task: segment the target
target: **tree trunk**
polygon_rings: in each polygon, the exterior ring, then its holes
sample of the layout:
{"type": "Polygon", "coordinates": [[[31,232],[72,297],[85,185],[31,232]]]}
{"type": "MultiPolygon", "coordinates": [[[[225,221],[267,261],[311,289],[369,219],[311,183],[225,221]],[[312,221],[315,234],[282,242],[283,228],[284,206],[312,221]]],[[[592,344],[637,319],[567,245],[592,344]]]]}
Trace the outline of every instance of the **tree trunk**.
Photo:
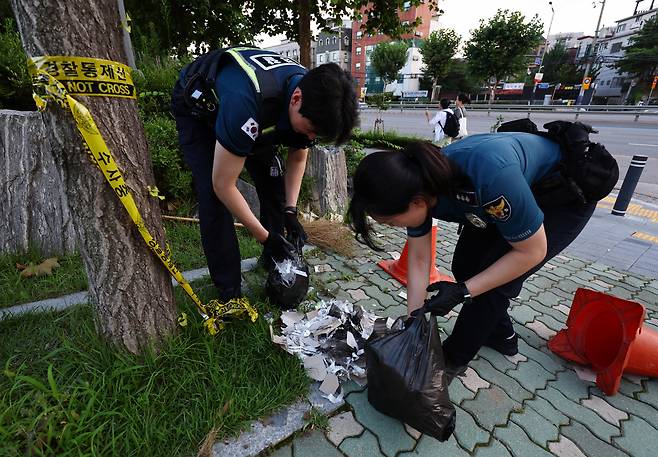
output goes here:
{"type": "Polygon", "coordinates": [[[438,101],[441,88],[442,87],[438,85],[438,78],[434,78],[432,83],[432,87],[430,101],[434,102],[438,101]]]}
{"type": "Polygon", "coordinates": [[[75,234],[66,196],[62,191],[62,177],[54,163],[50,145],[40,113],[20,111],[0,110],[0,193],[3,197],[0,201],[0,253],[10,254],[27,252],[31,246],[39,249],[44,256],[57,256],[73,253],[75,249],[75,234]]]}
{"type": "MultiPolygon", "coordinates": [[[[156,256],[148,248],[127,213],[99,170],[88,158],[70,112],[51,103],[42,116],[52,148],[56,168],[63,178],[63,191],[67,197],[77,237],[78,245],[88,276],[90,297],[97,310],[97,327],[100,333],[112,342],[136,354],[152,343],[156,345],[176,329],[176,311],[169,274],[156,256]]],[[[11,0],[27,56],[66,55],[107,59],[126,63],[116,0],[71,0],[64,2],[33,0],[11,0]]],[[[162,221],[157,199],[148,196],[146,186],[155,183],[142,124],[138,116],[136,101],[122,98],[90,97],[77,97],[89,110],[124,176],[146,225],[160,245],[164,247],[162,221]]]]}
{"type": "Polygon", "coordinates": [[[345,153],[342,147],[317,145],[311,148],[307,166],[309,175],[313,177],[312,192],[313,200],[312,204],[313,210],[322,215],[329,213],[343,214],[347,206],[348,199],[347,186],[347,171],[345,153]]]}
{"type": "Polygon", "coordinates": [[[299,35],[300,57],[300,61],[301,65],[309,69],[311,68],[311,42],[310,19],[310,0],[299,0],[299,35]]]}

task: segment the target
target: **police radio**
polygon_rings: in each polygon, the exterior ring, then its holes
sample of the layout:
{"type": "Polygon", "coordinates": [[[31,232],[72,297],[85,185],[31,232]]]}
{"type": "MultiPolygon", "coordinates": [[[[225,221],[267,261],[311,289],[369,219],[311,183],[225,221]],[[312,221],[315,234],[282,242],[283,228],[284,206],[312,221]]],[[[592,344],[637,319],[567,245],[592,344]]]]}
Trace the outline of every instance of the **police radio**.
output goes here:
{"type": "Polygon", "coordinates": [[[213,118],[216,114],[219,100],[214,89],[202,75],[198,73],[191,76],[186,82],[183,93],[185,102],[190,109],[193,115],[204,118],[213,118]]]}

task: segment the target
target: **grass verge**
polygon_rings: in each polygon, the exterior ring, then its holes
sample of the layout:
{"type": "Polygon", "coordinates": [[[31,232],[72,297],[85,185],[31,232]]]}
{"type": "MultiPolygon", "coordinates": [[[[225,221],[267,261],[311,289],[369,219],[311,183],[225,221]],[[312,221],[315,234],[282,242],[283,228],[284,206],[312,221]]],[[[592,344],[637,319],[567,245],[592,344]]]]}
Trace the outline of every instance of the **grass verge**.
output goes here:
{"type": "MultiPolygon", "coordinates": [[[[45,257],[35,249],[25,254],[0,255],[0,308],[59,296],[88,289],[85,269],[79,255],[71,255],[59,257],[58,261],[61,267],[53,269],[53,275],[26,278],[22,278],[16,264],[40,263],[45,257]]],[[[172,250],[174,260],[181,271],[203,267],[207,264],[202,249],[198,224],[192,223],[165,221],[165,225],[168,241],[172,250]]],[[[261,246],[245,229],[237,228],[238,238],[242,258],[248,258],[260,255],[261,246]]]]}
{"type": "MultiPolygon", "coordinates": [[[[211,430],[218,440],[237,433],[250,422],[292,402],[307,392],[309,382],[299,362],[271,343],[267,323],[261,318],[255,323],[235,321],[214,338],[203,333],[200,320],[177,288],[177,300],[191,317],[188,326],[166,343],[160,352],[136,356],[117,351],[101,340],[94,330],[92,310],[89,306],[77,306],[60,313],[28,315],[0,322],[0,412],[0,455],[187,456],[194,455],[211,430]]],[[[204,301],[209,299],[212,289],[209,279],[192,284],[204,301]]],[[[267,305],[259,301],[256,305],[261,313],[269,310],[267,305]]]]}

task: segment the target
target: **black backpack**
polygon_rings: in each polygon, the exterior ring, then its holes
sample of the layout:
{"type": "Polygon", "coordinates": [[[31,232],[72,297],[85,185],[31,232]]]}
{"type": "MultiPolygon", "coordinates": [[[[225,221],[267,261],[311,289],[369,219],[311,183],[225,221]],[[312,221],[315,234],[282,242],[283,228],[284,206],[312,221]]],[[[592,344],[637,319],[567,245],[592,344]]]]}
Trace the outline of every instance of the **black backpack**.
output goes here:
{"type": "Polygon", "coordinates": [[[452,138],[456,138],[459,134],[460,127],[459,120],[454,114],[445,110],[446,116],[445,127],[439,121],[439,124],[446,135],[452,138]]]}
{"type": "Polygon", "coordinates": [[[589,141],[589,133],[599,133],[589,125],[578,122],[562,121],[554,121],[543,125],[547,132],[539,131],[534,123],[528,119],[519,119],[502,124],[497,132],[522,132],[536,134],[550,139],[558,143],[563,151],[563,158],[558,167],[559,173],[550,175],[536,183],[532,187],[539,203],[544,202],[546,206],[574,202],[584,203],[597,201],[602,199],[610,193],[619,179],[619,170],[617,162],[602,144],[589,141]]]}

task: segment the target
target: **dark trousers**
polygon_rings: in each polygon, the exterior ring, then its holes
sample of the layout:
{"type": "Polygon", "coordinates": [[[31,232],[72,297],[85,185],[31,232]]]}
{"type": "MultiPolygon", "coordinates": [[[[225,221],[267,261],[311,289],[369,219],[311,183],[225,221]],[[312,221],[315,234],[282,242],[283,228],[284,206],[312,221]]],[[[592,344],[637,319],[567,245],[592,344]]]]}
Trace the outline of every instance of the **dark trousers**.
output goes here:
{"type": "MultiPolygon", "coordinates": [[[[570,244],[583,229],[594,211],[596,204],[592,203],[585,206],[571,206],[548,208],[542,208],[547,242],[547,255],[541,263],[521,276],[508,283],[475,297],[469,305],[463,305],[451,335],[444,341],[443,348],[447,360],[452,364],[458,366],[464,365],[474,358],[480,348],[487,342],[501,341],[515,334],[507,310],[511,299],[518,296],[525,280],[570,244]]],[[[487,228],[479,229],[467,223],[462,230],[453,255],[452,271],[456,281],[465,281],[487,268],[512,248],[491,223],[487,228]]]]}
{"type": "MultiPolygon", "coordinates": [[[[213,189],[212,172],[216,139],[214,128],[208,123],[196,117],[191,116],[182,99],[180,87],[177,83],[172,95],[172,109],[179,135],[179,142],[187,165],[191,169],[199,205],[199,212],[201,239],[211,278],[218,289],[220,300],[227,300],[241,295],[241,282],[240,255],[233,215],[217,197],[213,189]]],[[[255,185],[260,204],[260,221],[267,230],[283,233],[283,209],[285,205],[285,189],[283,173],[270,173],[276,152],[273,146],[264,146],[253,150],[251,155],[246,158],[245,166],[255,185]]]]}

